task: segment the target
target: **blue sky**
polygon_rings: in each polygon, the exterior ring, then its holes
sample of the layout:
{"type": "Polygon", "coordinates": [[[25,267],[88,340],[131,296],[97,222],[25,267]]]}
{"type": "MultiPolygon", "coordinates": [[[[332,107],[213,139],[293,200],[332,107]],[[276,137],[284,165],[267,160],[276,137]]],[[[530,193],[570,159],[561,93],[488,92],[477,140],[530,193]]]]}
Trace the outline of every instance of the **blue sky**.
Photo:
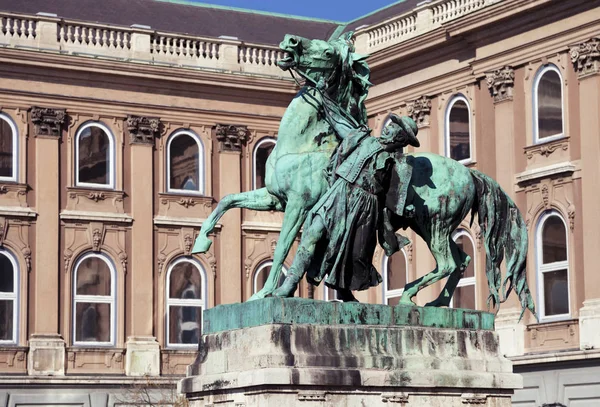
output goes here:
{"type": "Polygon", "coordinates": [[[286,0],[206,0],[199,2],[219,5],[287,14],[346,22],[355,19],[378,9],[397,2],[397,0],[286,0]]]}

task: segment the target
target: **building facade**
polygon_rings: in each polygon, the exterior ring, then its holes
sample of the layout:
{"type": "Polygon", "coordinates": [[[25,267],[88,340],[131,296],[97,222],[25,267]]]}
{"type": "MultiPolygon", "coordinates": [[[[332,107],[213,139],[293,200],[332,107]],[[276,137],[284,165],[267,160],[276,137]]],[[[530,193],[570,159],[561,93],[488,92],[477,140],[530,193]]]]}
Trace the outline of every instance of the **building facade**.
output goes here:
{"type": "MultiPolygon", "coordinates": [[[[132,396],[123,386],[158,389],[173,384],[195,358],[203,308],[245,300],[262,287],[270,267],[283,214],[235,209],[221,218],[208,254],[191,255],[192,245],[202,223],[223,196],[264,186],[264,163],[276,142],[280,118],[299,87],[275,62],[283,55],[276,46],[286,32],[323,40],[354,29],[357,53],[369,54],[372,86],[367,103],[370,127],[378,134],[391,112],[412,116],[419,125],[420,150],[446,155],[495,178],[521,209],[529,230],[528,281],[538,309],[539,321],[527,313],[519,323],[520,307],[515,297],[504,303],[495,320],[503,351],[525,377],[525,389],[517,391],[512,401],[519,406],[565,405],[592,406],[600,402],[600,278],[594,267],[600,244],[600,166],[600,0],[472,0],[402,1],[347,24],[157,0],[91,2],[68,0],[14,2],[1,0],[0,9],[0,406],[49,405],[113,406],[132,396]]],[[[385,278],[382,285],[356,295],[363,302],[397,304],[404,284],[436,268],[427,246],[408,230],[412,244],[388,259],[379,248],[373,262],[385,278]]],[[[473,259],[454,296],[452,306],[486,310],[485,248],[479,228],[466,219],[452,237],[473,259]]],[[[331,301],[336,294],[322,286],[313,289],[303,284],[296,295],[331,301]]],[[[441,281],[417,296],[420,306],[437,297],[444,285],[441,281]]]]}

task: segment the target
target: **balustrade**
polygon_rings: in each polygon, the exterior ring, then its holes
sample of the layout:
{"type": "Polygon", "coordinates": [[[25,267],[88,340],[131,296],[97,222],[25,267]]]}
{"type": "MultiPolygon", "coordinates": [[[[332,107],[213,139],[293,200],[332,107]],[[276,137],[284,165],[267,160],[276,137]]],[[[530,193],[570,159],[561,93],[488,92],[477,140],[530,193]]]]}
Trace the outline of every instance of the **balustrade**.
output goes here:
{"type": "Polygon", "coordinates": [[[23,45],[32,44],[35,42],[36,32],[36,21],[31,18],[27,18],[11,16],[2,16],[0,19],[1,28],[0,33],[0,38],[3,38],[6,43],[13,43],[16,45],[23,45]]]}

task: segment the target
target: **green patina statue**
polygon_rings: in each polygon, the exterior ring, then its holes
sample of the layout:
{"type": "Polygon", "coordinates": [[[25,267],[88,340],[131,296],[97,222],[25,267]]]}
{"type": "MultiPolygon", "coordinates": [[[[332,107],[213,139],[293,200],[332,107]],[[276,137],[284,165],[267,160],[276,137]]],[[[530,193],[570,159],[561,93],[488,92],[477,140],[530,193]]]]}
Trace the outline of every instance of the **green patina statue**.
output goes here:
{"type": "Polygon", "coordinates": [[[393,117],[379,141],[368,134],[364,104],[370,84],[366,57],[355,54],[350,33],[330,42],[287,35],[279,47],[290,55],[278,63],[281,68],[294,71],[307,81],[287,109],[281,122],[277,144],[267,162],[266,188],[225,197],[203,225],[193,252],[205,252],[210,246],[209,234],[225,211],[234,207],[258,210],[285,210],[285,216],[270,275],[263,289],[250,299],[262,298],[268,295],[291,296],[304,272],[313,283],[325,282],[340,292],[343,299],[354,300],[350,290],[365,289],[380,282],[380,277],[373,268],[372,259],[377,233],[387,254],[391,254],[406,242],[403,238],[396,240],[394,231],[410,227],[425,240],[436,261],[437,268],[406,286],[400,303],[412,304],[413,298],[420,290],[444,278],[449,277],[441,294],[429,306],[448,306],[458,282],[471,259],[451,238],[451,234],[468,214],[476,215],[483,234],[487,256],[486,271],[490,293],[488,304],[494,306],[504,301],[514,288],[524,308],[536,312],[525,277],[525,268],[528,241],[525,223],[515,204],[492,179],[451,159],[430,153],[402,154],[397,149],[406,144],[417,145],[415,124],[409,118],[393,117]],[[308,219],[297,256],[282,286],[276,290],[283,262],[307,215],[308,219]],[[506,255],[507,274],[503,282],[500,265],[506,255]]]}

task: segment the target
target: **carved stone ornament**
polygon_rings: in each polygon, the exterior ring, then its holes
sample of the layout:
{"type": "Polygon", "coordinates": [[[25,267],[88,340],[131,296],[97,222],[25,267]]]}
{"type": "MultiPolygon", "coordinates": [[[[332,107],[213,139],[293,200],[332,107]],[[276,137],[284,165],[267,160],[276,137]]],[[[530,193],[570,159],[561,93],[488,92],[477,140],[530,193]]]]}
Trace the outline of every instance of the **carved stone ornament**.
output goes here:
{"type": "Polygon", "coordinates": [[[187,255],[191,255],[191,251],[193,246],[194,240],[190,234],[186,234],[184,237],[184,254],[187,255]]]}
{"type": "Polygon", "coordinates": [[[98,229],[94,229],[92,235],[92,243],[93,251],[99,251],[100,249],[101,242],[102,238],[102,232],[98,229]]]}
{"type": "Polygon", "coordinates": [[[160,122],[160,118],[145,117],[129,115],[127,118],[127,128],[129,132],[131,144],[144,144],[153,145],[155,137],[159,136],[160,122]]]}
{"type": "Polygon", "coordinates": [[[494,102],[497,103],[507,100],[513,100],[513,93],[515,73],[513,68],[509,66],[506,66],[502,68],[486,74],[486,81],[491,94],[494,98],[494,102]]]}
{"type": "Polygon", "coordinates": [[[429,126],[430,124],[431,100],[428,96],[422,96],[422,97],[411,102],[407,106],[409,116],[416,122],[419,128],[429,126]]]}
{"type": "Polygon", "coordinates": [[[243,144],[245,145],[249,137],[249,132],[246,126],[236,125],[226,125],[218,124],[216,127],[216,137],[219,142],[220,151],[226,151],[241,152],[243,144]]]}
{"type": "Polygon", "coordinates": [[[50,108],[32,107],[31,112],[31,119],[34,126],[34,132],[35,136],[43,136],[60,137],[63,123],[65,122],[66,114],[65,109],[56,109],[50,108]]]}
{"type": "Polygon", "coordinates": [[[600,37],[594,37],[587,41],[570,47],[570,53],[571,59],[580,77],[596,74],[600,73],[600,37]]]}

